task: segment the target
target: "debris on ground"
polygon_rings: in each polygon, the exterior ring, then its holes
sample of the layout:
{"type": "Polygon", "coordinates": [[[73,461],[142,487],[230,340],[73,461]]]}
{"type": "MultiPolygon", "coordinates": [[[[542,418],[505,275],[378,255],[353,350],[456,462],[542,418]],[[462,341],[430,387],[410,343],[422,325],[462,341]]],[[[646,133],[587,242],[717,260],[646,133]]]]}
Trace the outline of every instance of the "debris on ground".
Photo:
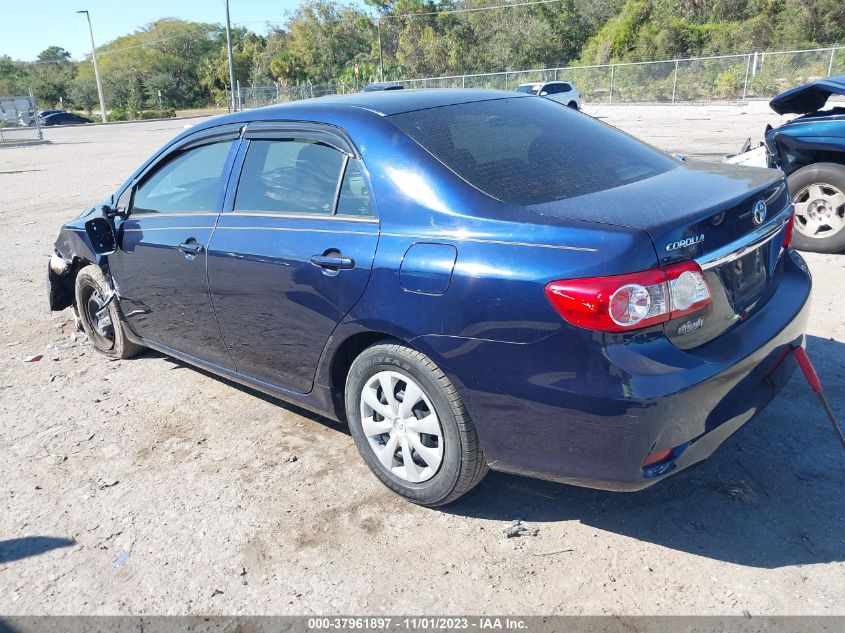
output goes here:
{"type": "Polygon", "coordinates": [[[758,500],[758,495],[751,485],[743,480],[736,480],[736,481],[724,483],[718,487],[718,490],[723,493],[735,502],[748,503],[752,503],[758,500]]]}
{"type": "Polygon", "coordinates": [[[296,455],[292,455],[285,458],[284,463],[293,463],[298,461],[298,457],[296,455]]]}
{"type": "Polygon", "coordinates": [[[23,361],[28,363],[32,362],[36,362],[40,361],[43,357],[43,355],[38,354],[40,355],[35,355],[28,357],[23,361]]]}
{"type": "Polygon", "coordinates": [[[112,563],[114,567],[121,567],[126,561],[130,557],[131,551],[125,548],[115,559],[112,563]]]}
{"type": "MultiPolygon", "coordinates": [[[[560,554],[565,553],[569,553],[575,551],[574,549],[570,548],[562,549],[546,552],[541,552],[532,554],[535,556],[551,556],[560,554]]],[[[648,571],[652,571],[650,567],[648,571]]]]}
{"type": "Polygon", "coordinates": [[[537,536],[539,532],[539,527],[533,524],[527,523],[519,519],[517,519],[506,525],[502,530],[507,538],[511,538],[523,536],[537,536]]]}
{"type": "Polygon", "coordinates": [[[222,595],[225,593],[221,590],[216,588],[212,591],[211,597],[214,597],[218,595],[222,595]]]}

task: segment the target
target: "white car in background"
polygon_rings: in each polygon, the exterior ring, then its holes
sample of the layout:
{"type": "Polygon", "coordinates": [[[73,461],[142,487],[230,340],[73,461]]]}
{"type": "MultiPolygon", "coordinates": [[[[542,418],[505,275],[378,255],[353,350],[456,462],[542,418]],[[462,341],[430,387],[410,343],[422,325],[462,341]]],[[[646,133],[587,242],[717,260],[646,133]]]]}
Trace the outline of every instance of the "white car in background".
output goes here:
{"type": "Polygon", "coordinates": [[[539,95],[564,104],[576,110],[580,110],[581,106],[581,95],[575,86],[571,82],[563,81],[550,81],[546,82],[527,83],[519,85],[515,90],[517,92],[539,95]]]}

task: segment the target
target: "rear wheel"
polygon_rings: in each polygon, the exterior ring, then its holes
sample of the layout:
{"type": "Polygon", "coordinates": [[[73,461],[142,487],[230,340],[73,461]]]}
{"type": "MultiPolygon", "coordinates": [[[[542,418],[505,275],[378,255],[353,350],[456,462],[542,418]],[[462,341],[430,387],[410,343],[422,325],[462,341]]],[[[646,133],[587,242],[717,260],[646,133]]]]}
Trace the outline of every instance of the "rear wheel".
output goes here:
{"type": "Polygon", "coordinates": [[[845,166],[832,163],[818,163],[799,169],[787,178],[795,209],[795,230],[792,242],[793,246],[799,250],[825,253],[835,253],[845,249],[845,166]]]}
{"type": "Polygon", "coordinates": [[[414,503],[430,506],[442,505],[454,501],[477,485],[487,472],[487,466],[473,425],[454,387],[442,371],[425,355],[401,343],[389,342],[374,345],[366,349],[354,361],[348,375],[345,394],[345,406],[352,436],[360,453],[371,470],[385,485],[414,503]]]}
{"type": "Polygon", "coordinates": [[[99,266],[89,265],[79,271],[76,278],[75,287],[76,309],[85,332],[97,350],[107,356],[120,359],[130,358],[144,349],[128,340],[125,333],[123,317],[115,299],[106,304],[109,291],[109,286],[99,266]]]}
{"type": "Polygon", "coordinates": [[[577,111],[578,109],[579,111],[579,107],[577,103],[578,102],[572,101],[568,103],[568,107],[577,111]]]}

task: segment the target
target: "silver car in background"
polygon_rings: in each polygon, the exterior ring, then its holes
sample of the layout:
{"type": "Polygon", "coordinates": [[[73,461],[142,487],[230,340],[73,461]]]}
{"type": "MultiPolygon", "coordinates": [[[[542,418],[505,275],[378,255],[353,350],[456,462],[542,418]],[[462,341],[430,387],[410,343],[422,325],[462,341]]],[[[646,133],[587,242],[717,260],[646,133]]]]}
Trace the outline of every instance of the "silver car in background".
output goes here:
{"type": "Polygon", "coordinates": [[[550,81],[545,82],[526,83],[520,85],[514,90],[517,92],[539,95],[564,104],[573,109],[580,110],[581,106],[581,94],[571,82],[563,81],[550,81]]]}

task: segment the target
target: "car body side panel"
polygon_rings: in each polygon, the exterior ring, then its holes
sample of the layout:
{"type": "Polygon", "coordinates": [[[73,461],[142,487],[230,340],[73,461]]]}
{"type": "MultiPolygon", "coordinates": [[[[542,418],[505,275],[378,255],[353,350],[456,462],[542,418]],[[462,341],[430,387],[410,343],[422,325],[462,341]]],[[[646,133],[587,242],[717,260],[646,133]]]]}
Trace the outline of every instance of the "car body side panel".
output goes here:
{"type": "Polygon", "coordinates": [[[683,467],[708,456],[730,434],[770,402],[795,368],[786,363],[774,377],[766,376],[789,345],[803,345],[803,333],[809,311],[809,279],[800,256],[792,251],[785,255],[783,289],[759,312],[710,346],[691,353],[676,348],[654,327],[625,337],[567,327],[542,341],[523,345],[458,337],[421,336],[411,342],[431,357],[455,383],[475,424],[489,464],[495,469],[596,487],[621,490],[642,488],[655,481],[644,479],[641,466],[647,454],[691,442],[689,455],[678,466],[683,467]]]}
{"type": "Polygon", "coordinates": [[[788,175],[800,168],[817,162],[833,162],[845,164],[845,113],[827,116],[822,112],[806,117],[801,117],[767,132],[766,137],[766,144],[775,161],[776,166],[784,171],[788,175]]]}
{"type": "Polygon", "coordinates": [[[206,253],[188,257],[180,251],[178,246],[191,240],[207,248],[217,217],[216,213],[206,214],[131,216],[121,226],[118,233],[119,250],[108,258],[119,299],[120,306],[128,325],[139,335],[230,368],[234,367],[225,347],[210,298],[206,269],[206,253]]]}
{"type": "Polygon", "coordinates": [[[224,213],[220,218],[209,247],[208,276],[215,309],[228,349],[240,372],[303,393],[310,390],[320,354],[328,337],[363,291],[367,283],[378,239],[377,221],[365,222],[339,218],[288,218],[257,214],[224,213]],[[354,260],[354,269],[327,271],[311,263],[311,257],[335,250],[354,260]]]}

